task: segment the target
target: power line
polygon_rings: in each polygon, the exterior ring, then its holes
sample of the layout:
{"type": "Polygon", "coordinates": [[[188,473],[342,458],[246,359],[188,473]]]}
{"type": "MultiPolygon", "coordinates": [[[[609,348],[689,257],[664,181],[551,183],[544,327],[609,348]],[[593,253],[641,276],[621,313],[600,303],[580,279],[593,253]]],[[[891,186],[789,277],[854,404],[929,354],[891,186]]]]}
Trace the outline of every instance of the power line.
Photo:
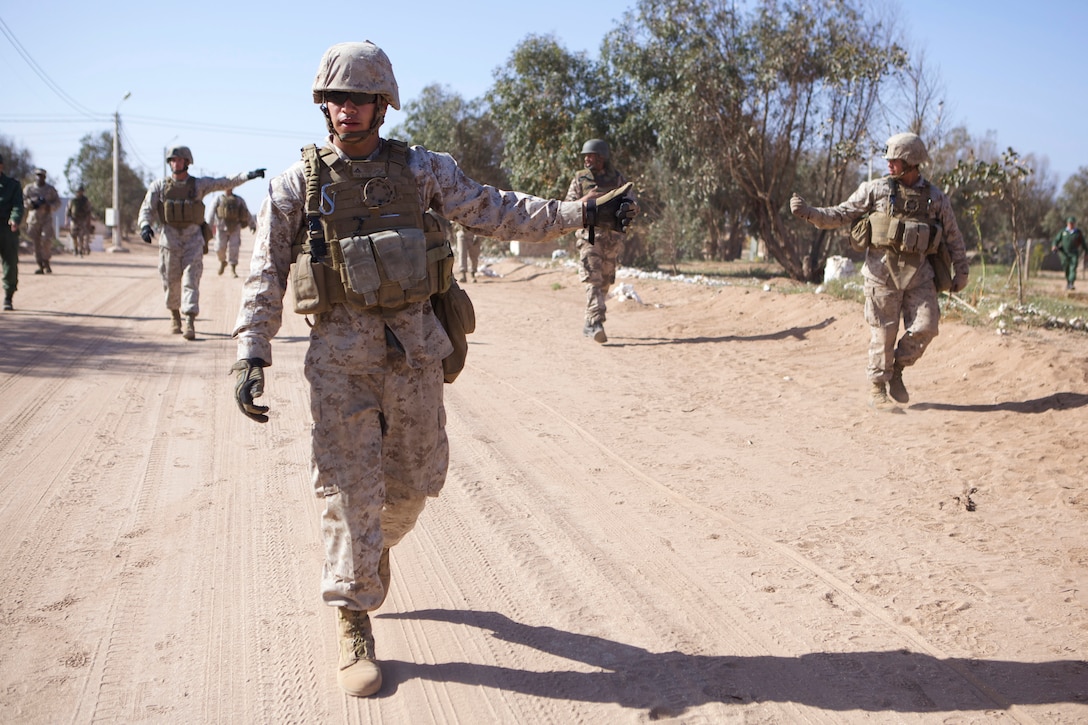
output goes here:
{"type": "Polygon", "coordinates": [[[98,113],[84,107],[68,94],[56,83],[50,77],[23,46],[1,17],[0,19],[0,31],[8,40],[36,75],[62,100],[74,109],[89,118],[94,118],[98,120],[104,118],[104,114],[98,113]]]}

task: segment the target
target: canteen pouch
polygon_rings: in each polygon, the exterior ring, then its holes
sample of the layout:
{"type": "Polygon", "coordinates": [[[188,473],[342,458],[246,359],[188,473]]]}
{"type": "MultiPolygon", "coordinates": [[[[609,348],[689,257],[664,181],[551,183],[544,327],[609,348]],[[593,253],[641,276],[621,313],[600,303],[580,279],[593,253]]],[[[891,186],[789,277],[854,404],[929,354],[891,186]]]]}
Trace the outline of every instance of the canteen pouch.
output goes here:
{"type": "Polygon", "coordinates": [[[464,367],[468,352],[467,335],[474,332],[476,323],[473,304],[467,293],[456,282],[452,282],[446,293],[433,295],[431,301],[434,313],[445,330],[453,347],[453,352],[442,360],[444,383],[453,383],[464,367]]]}
{"type": "Polygon", "coordinates": [[[314,261],[308,252],[301,252],[291,266],[290,275],[290,281],[294,297],[294,312],[304,315],[318,314],[329,311],[332,307],[325,286],[325,267],[321,263],[314,261]]]}

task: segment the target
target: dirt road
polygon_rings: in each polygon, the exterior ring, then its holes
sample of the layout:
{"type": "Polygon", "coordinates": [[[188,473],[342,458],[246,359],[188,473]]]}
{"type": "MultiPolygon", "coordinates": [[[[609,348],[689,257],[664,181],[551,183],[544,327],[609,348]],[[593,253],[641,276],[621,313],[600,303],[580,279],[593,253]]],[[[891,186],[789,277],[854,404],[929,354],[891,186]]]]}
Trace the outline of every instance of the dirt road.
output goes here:
{"type": "Polygon", "coordinates": [[[479,314],[466,372],[446,391],[451,460],[449,483],[393,557],[393,593],[374,621],[386,683],[378,697],[360,701],[342,696],[335,683],[334,614],[319,602],[318,502],[309,491],[305,321],[289,313],[275,347],[267,394],[273,420],[263,427],[241,416],[232,399],[233,325],[242,281],[219,275],[209,254],[195,342],[170,335],[152,250],[136,241],[130,253],[56,258],[50,276],[34,276],[25,255],[15,312],[0,316],[0,723],[331,723],[870,723],[1071,723],[1088,721],[1088,335],[1034,332],[1000,336],[990,329],[948,324],[920,364],[906,373],[912,403],[888,414],[865,407],[865,328],[858,305],[760,283],[713,287],[678,282],[629,280],[641,301],[611,302],[605,346],[581,338],[582,290],[572,269],[504,261],[494,267],[503,276],[468,285],[479,314]]]}

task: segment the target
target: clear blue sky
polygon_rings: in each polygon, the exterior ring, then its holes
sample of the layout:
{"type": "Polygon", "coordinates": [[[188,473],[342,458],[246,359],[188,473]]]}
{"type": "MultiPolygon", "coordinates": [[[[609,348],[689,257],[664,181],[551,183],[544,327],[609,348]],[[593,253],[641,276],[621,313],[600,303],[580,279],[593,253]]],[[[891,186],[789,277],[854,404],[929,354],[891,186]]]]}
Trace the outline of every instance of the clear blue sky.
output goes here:
{"type": "MultiPolygon", "coordinates": [[[[472,100],[490,88],[494,69],[506,63],[514,47],[530,34],[554,34],[568,50],[596,56],[602,38],[635,3],[625,0],[589,2],[566,0],[523,4],[410,2],[377,11],[372,3],[309,6],[275,0],[259,3],[242,0],[179,10],[122,0],[108,4],[47,1],[9,4],[0,11],[0,20],[55,87],[73,102],[64,101],[31,67],[6,34],[0,36],[0,61],[4,70],[4,103],[0,110],[0,133],[28,150],[64,194],[63,167],[78,150],[80,137],[112,130],[112,113],[119,108],[129,164],[162,175],[164,146],[184,143],[193,149],[196,174],[225,175],[264,166],[274,175],[298,159],[301,146],[324,138],[324,121],[311,101],[310,88],[319,57],[333,42],[370,39],[389,53],[399,82],[402,103],[416,98],[423,87],[437,82],[472,100]],[[352,8],[358,19],[335,20],[335,8],[352,8]],[[80,108],[99,115],[90,119],[80,108]]],[[[1046,157],[1059,183],[1088,162],[1088,83],[1084,79],[1083,45],[1088,21],[1088,1],[1044,0],[1030,4],[1000,0],[882,0],[896,14],[913,50],[922,49],[943,80],[947,117],[979,136],[994,130],[998,146],[1046,157]]],[[[237,190],[255,209],[264,195],[264,182],[255,179],[237,190]]],[[[385,129],[404,120],[401,113],[391,112],[385,129]]]]}

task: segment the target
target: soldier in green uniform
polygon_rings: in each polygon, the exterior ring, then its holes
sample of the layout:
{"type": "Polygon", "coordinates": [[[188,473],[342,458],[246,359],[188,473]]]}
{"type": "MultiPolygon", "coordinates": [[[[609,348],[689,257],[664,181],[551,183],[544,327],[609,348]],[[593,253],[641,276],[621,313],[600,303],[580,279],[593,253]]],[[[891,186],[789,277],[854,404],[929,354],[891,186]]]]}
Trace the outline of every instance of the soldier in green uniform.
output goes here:
{"type": "Polygon", "coordinates": [[[1076,218],[1070,215],[1066,221],[1066,226],[1054,239],[1052,245],[1052,251],[1056,251],[1060,256],[1066,280],[1066,290],[1074,290],[1079,256],[1082,250],[1088,252],[1088,245],[1082,232],[1076,225],[1076,218]]]}
{"type": "Polygon", "coordinates": [[[19,228],[24,213],[23,192],[17,180],[4,175],[4,161],[0,156],[0,259],[2,257],[4,298],[3,310],[13,310],[13,296],[17,288],[18,278],[19,228]]]}

